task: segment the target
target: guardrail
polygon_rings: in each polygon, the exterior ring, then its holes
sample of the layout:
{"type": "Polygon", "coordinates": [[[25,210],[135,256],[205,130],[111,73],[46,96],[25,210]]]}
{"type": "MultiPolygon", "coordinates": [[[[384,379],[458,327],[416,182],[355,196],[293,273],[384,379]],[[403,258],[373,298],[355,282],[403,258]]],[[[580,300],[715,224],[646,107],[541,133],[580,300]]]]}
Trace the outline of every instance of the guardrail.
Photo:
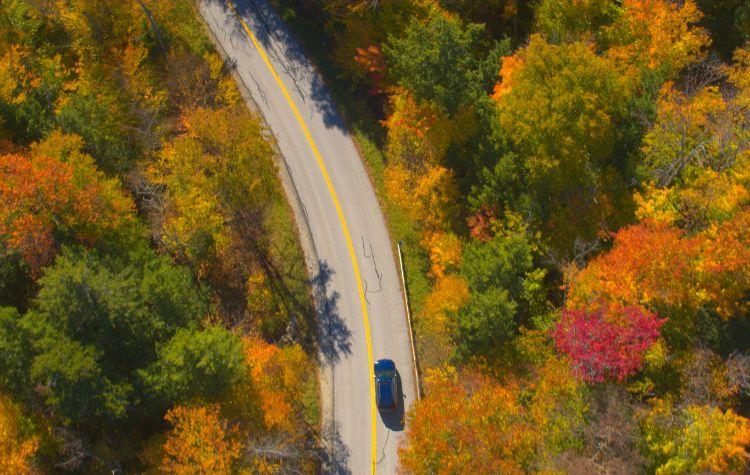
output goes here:
{"type": "Polygon", "coordinates": [[[397,246],[402,284],[402,288],[404,296],[411,349],[413,362],[415,381],[417,400],[421,400],[421,389],[416,352],[416,342],[414,337],[412,319],[411,315],[410,304],[406,282],[401,245],[401,241],[398,241],[397,246]]]}

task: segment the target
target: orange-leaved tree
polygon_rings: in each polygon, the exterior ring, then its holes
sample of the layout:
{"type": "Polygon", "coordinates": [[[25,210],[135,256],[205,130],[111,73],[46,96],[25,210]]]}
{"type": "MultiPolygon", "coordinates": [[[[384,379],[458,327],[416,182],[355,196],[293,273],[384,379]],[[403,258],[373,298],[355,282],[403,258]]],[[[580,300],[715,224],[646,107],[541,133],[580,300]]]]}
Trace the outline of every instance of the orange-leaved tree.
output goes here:
{"type": "Polygon", "coordinates": [[[646,222],[622,229],[615,234],[612,250],[592,260],[585,269],[573,276],[566,308],[589,308],[605,301],[619,306],[660,304],[672,307],[687,307],[696,308],[699,298],[693,290],[693,283],[697,281],[697,265],[700,252],[699,239],[685,236],[683,231],[659,222],[646,222]]]}
{"type": "Polygon", "coordinates": [[[546,350],[537,351],[538,338],[532,335],[521,344],[534,353],[528,373],[522,377],[504,374],[502,382],[487,374],[488,367],[482,372],[476,369],[466,368],[459,372],[453,367],[444,367],[428,370],[425,377],[425,397],[413,407],[410,413],[406,439],[399,451],[402,469],[407,473],[423,474],[476,473],[524,473],[542,466],[543,462],[580,445],[580,433],[585,421],[585,387],[581,381],[573,377],[567,360],[555,357],[546,350]]]}
{"type": "Polygon", "coordinates": [[[746,314],[748,307],[747,293],[750,288],[750,208],[746,208],[732,219],[712,228],[706,233],[708,237],[705,244],[701,268],[705,276],[700,287],[706,294],[708,299],[715,303],[717,313],[726,319],[732,316],[746,314]]]}
{"type": "Polygon", "coordinates": [[[694,0],[688,0],[681,2],[672,2],[668,0],[623,0],[620,16],[610,26],[606,27],[603,36],[608,47],[607,56],[626,71],[648,69],[662,72],[667,78],[674,77],[682,68],[702,58],[703,50],[709,43],[710,39],[706,31],[697,25],[703,16],[694,0]]]}
{"type": "Polygon", "coordinates": [[[282,430],[292,433],[298,426],[295,421],[299,422],[306,383],[312,373],[311,363],[299,345],[292,345],[283,348],[254,337],[246,337],[243,341],[245,360],[248,366],[251,383],[258,395],[263,414],[263,422],[268,430],[282,430]]]}
{"type": "Polygon", "coordinates": [[[603,304],[623,307],[638,306],[653,310],[669,320],[664,327],[665,335],[689,341],[697,337],[698,318],[707,318],[706,310],[726,320],[748,311],[746,295],[750,287],[750,210],[745,209],[735,215],[734,219],[710,226],[703,232],[692,236],[671,225],[651,220],[622,229],[615,235],[612,250],[593,259],[583,270],[571,273],[566,307],[570,309],[593,309],[603,304]]]}
{"type": "Polygon", "coordinates": [[[170,410],[164,418],[173,426],[163,447],[164,454],[161,469],[168,473],[185,474],[205,473],[216,474],[227,474],[232,473],[233,466],[239,458],[241,450],[241,444],[235,439],[236,435],[225,420],[220,417],[218,406],[206,406],[188,407],[178,406],[170,410]]]}
{"type": "Polygon", "coordinates": [[[460,266],[463,248],[460,238],[455,234],[451,232],[434,232],[426,235],[422,243],[428,250],[431,264],[429,274],[436,279],[443,279],[448,273],[457,271],[460,266]]]}
{"type": "Polygon", "coordinates": [[[567,304],[567,308],[585,308],[605,302],[621,305],[638,305],[664,307],[674,310],[693,311],[710,303],[721,317],[729,318],[744,309],[743,296],[750,286],[749,271],[750,232],[748,226],[750,219],[750,210],[742,210],[734,219],[710,228],[702,234],[690,237],[677,228],[658,222],[650,221],[622,229],[616,234],[612,250],[592,260],[585,269],[573,275],[567,304]]]}
{"type": "MultiPolygon", "coordinates": [[[[33,274],[52,260],[59,245],[63,243],[78,243],[91,246],[110,243],[126,235],[136,224],[132,200],[124,194],[117,180],[107,178],[97,170],[90,157],[74,150],[65,157],[53,157],[36,153],[12,153],[0,157],[0,239],[7,252],[18,252],[28,264],[33,274]]],[[[40,144],[39,149],[44,151],[44,146],[40,144]]]]}
{"type": "Polygon", "coordinates": [[[388,196],[408,213],[412,220],[422,224],[424,247],[429,247],[428,242],[434,237],[430,234],[440,230],[450,229],[451,220],[454,219],[454,205],[457,193],[452,172],[444,166],[443,161],[446,151],[452,140],[453,127],[447,116],[433,104],[427,101],[420,101],[407,91],[400,88],[391,96],[389,116],[383,123],[388,132],[385,151],[388,164],[385,173],[385,185],[388,196]]]}
{"type": "Polygon", "coordinates": [[[426,397],[416,405],[410,414],[405,444],[399,450],[401,466],[404,472],[418,474],[484,473],[524,473],[522,463],[533,451],[532,433],[524,420],[523,409],[514,388],[500,384],[477,372],[467,372],[460,376],[455,369],[449,367],[430,371],[425,378],[426,397]]]}
{"type": "Polygon", "coordinates": [[[413,95],[403,88],[397,88],[390,97],[389,104],[389,117],[382,122],[387,131],[386,154],[389,162],[403,163],[411,172],[420,173],[426,166],[440,164],[451,141],[453,132],[451,123],[445,113],[441,111],[433,104],[427,101],[418,101],[413,95]]]}
{"type": "Polygon", "coordinates": [[[314,455],[309,451],[310,433],[307,428],[317,423],[317,415],[310,403],[317,393],[315,370],[311,361],[299,345],[295,344],[282,347],[268,343],[256,336],[244,336],[243,348],[247,371],[242,380],[221,403],[223,416],[237,423],[237,429],[246,435],[244,464],[252,473],[278,473],[280,468],[306,473],[315,466],[314,455]]]}
{"type": "Polygon", "coordinates": [[[449,359],[454,349],[453,337],[454,321],[452,317],[460,308],[468,302],[470,294],[467,282],[457,274],[449,274],[437,279],[420,310],[415,316],[415,326],[420,335],[421,344],[417,346],[420,362],[423,368],[439,366],[449,359]]]}

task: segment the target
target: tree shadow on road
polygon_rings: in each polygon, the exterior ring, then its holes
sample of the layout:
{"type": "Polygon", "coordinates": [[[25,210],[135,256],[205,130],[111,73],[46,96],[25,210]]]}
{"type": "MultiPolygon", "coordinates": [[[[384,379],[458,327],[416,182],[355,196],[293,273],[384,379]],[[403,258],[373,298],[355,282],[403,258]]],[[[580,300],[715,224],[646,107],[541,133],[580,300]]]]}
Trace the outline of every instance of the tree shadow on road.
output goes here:
{"type": "Polygon", "coordinates": [[[340,295],[338,291],[329,291],[330,280],[335,271],[324,261],[318,260],[318,272],[311,281],[319,319],[319,352],[325,363],[332,365],[339,361],[342,354],[351,354],[351,332],[339,314],[337,305],[340,295]]]}
{"type": "MultiPolygon", "coordinates": [[[[305,102],[312,105],[322,116],[326,127],[346,130],[346,126],[337,109],[321,77],[317,72],[299,44],[286,27],[267,0],[233,0],[238,13],[245,19],[254,18],[258,22],[252,24],[253,34],[262,45],[278,70],[278,74],[287,74],[292,82],[290,88],[297,92],[305,102]]],[[[227,0],[209,0],[223,3],[227,0]]]]}
{"type": "Polygon", "coordinates": [[[342,441],[337,424],[334,422],[328,431],[321,456],[321,472],[326,474],[347,475],[351,475],[352,473],[349,467],[350,451],[349,447],[342,441]]]}

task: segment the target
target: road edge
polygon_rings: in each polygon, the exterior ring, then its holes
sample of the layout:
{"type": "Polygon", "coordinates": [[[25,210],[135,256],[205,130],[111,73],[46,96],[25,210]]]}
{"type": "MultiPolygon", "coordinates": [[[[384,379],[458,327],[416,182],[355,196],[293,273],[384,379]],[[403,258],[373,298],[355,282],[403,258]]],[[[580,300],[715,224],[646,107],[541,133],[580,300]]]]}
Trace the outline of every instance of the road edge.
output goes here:
{"type": "MultiPolygon", "coordinates": [[[[319,271],[317,250],[314,243],[309,225],[307,214],[291,175],[288,164],[276,144],[276,138],[262,113],[260,108],[253,98],[248,86],[232,64],[232,59],[223,47],[203,16],[201,6],[205,0],[201,0],[196,8],[200,19],[206,33],[214,47],[226,64],[231,64],[230,73],[246,105],[250,111],[260,118],[266,129],[274,138],[274,148],[276,152],[276,162],[279,178],[294,216],[294,223],[303,252],[310,285],[311,296],[314,303],[318,330],[318,339],[322,332],[324,306],[320,298],[325,299],[325,288],[312,288],[318,286],[314,277],[319,271]]],[[[334,384],[332,367],[325,362],[324,355],[318,351],[318,371],[321,417],[321,437],[326,449],[331,451],[335,449],[335,426],[333,418],[334,398],[334,384]]]]}

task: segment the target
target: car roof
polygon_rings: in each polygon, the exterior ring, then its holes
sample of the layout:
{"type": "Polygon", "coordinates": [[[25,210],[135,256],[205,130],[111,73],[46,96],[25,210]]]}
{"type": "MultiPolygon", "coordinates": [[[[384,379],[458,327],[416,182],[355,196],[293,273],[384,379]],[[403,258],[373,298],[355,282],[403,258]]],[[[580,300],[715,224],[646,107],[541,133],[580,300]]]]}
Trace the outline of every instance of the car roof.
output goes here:
{"type": "Polygon", "coordinates": [[[385,379],[378,382],[378,386],[380,397],[380,404],[392,404],[394,400],[393,393],[393,386],[392,381],[388,379],[385,379]]]}
{"type": "Polygon", "coordinates": [[[388,359],[382,359],[376,361],[374,365],[375,372],[384,371],[395,371],[395,364],[392,360],[388,359]]]}

